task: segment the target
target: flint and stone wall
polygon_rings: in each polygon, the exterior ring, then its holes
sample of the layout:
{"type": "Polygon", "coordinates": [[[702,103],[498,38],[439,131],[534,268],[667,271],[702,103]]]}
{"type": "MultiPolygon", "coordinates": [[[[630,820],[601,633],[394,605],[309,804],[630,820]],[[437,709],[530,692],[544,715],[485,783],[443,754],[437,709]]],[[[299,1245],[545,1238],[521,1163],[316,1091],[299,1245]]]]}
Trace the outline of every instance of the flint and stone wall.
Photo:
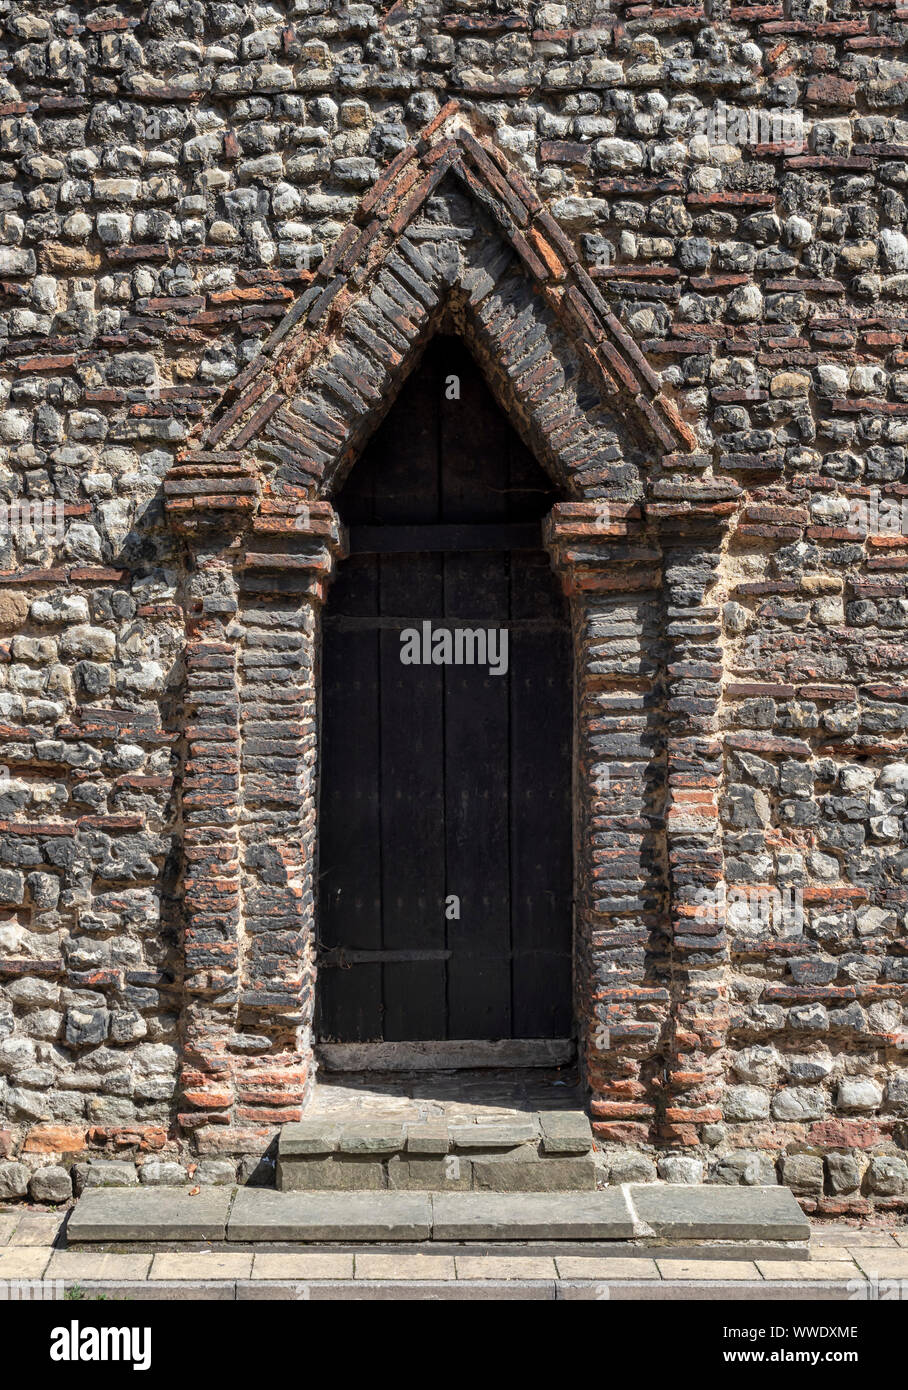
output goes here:
{"type": "Polygon", "coordinates": [[[563,490],[546,539],[573,609],[576,695],[577,1023],[593,1120],[609,1179],[789,1183],[811,1211],[857,1213],[908,1205],[908,759],[906,755],[908,334],[906,13],[892,0],[862,3],[477,5],[280,3],[51,5],[0,3],[0,487],[7,523],[0,538],[0,1064],[0,1197],[66,1198],[75,1182],[230,1181],[257,1173],[278,1125],[302,1112],[312,1086],[319,608],[344,541],[329,499],[425,341],[437,327],[463,332],[509,415],[563,490]],[[806,143],[745,141],[704,118],[716,106],[794,113],[806,143]],[[724,900],[798,902],[798,920],[718,906],[724,900]]]}

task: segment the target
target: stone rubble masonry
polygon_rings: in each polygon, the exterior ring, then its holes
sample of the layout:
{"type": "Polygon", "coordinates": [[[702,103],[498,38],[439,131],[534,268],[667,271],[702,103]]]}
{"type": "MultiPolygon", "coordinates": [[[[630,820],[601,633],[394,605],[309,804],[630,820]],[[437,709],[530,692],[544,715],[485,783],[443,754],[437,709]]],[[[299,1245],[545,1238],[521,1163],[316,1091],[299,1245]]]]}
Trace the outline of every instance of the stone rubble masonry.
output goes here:
{"type": "Polygon", "coordinates": [[[331,499],[433,332],[461,333],[508,416],[561,490],[544,535],[573,614],[575,698],[576,1022],[599,1161],[610,1182],[785,1183],[819,1216],[900,1210],[908,1203],[907,855],[908,432],[908,128],[903,117],[907,11],[896,0],[683,5],[587,0],[508,7],[348,5],[73,6],[64,11],[18,0],[0,15],[0,502],[0,1010],[0,1197],[58,1201],[87,1186],[270,1180],[277,1129],[303,1117],[315,1082],[317,687],[321,603],[346,543],[331,499]]]}

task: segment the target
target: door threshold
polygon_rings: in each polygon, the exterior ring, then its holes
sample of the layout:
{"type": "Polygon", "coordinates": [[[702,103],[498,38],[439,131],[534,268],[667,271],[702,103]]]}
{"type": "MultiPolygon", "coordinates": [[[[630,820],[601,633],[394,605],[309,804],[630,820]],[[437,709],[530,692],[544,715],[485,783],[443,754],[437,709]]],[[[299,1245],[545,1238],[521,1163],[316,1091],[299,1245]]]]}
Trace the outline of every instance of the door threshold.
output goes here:
{"type": "Polygon", "coordinates": [[[576,1047],[573,1039],[514,1039],[497,1041],[471,1040],[351,1043],[321,1043],[316,1046],[316,1057],[321,1070],[335,1072],[384,1072],[449,1071],[510,1068],[549,1068],[565,1066],[575,1061],[576,1047]]]}

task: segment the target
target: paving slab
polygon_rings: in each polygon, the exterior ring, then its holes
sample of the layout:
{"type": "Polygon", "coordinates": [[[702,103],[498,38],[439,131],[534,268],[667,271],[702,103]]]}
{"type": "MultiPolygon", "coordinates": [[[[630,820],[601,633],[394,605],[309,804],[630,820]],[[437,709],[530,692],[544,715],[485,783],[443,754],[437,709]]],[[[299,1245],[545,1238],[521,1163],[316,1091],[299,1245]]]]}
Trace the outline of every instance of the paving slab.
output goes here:
{"type": "Polygon", "coordinates": [[[0,1250],[0,1279],[32,1279],[42,1277],[53,1253],[51,1247],[12,1247],[8,1246],[0,1250]]]}
{"type": "Polygon", "coordinates": [[[850,1251],[853,1260],[868,1277],[876,1276],[889,1279],[893,1278],[908,1280],[908,1250],[893,1249],[889,1250],[860,1247],[852,1247],[850,1251]]]}
{"type": "Polygon", "coordinates": [[[12,1212],[0,1212],[0,1247],[4,1246],[8,1243],[14,1232],[19,1220],[19,1214],[12,1212]]]}
{"type": "Polygon", "coordinates": [[[626,1258],[595,1255],[555,1255],[559,1278],[574,1280],[582,1279],[607,1281],[613,1279],[660,1279],[655,1259],[630,1257],[626,1258]]]}
{"type": "Polygon", "coordinates": [[[120,1280],[135,1281],[144,1280],[148,1275],[152,1259],[152,1253],[123,1254],[89,1251],[55,1251],[46,1272],[46,1277],[50,1279],[61,1278],[69,1282],[82,1284],[87,1281],[108,1280],[120,1280]]]}
{"type": "Polygon", "coordinates": [[[455,1262],[453,1256],[442,1254],[402,1253],[364,1253],[356,1255],[356,1278],[374,1280],[447,1280],[455,1278],[455,1262]]]}
{"type": "Polygon", "coordinates": [[[64,1220],[64,1213],[23,1212],[9,1242],[12,1246],[48,1246],[54,1244],[64,1220]]]}
{"type": "Polygon", "coordinates": [[[187,1189],[168,1188],[132,1189],[91,1189],[82,1194],[70,1216],[65,1235],[69,1244],[97,1242],[224,1240],[233,1189],[226,1187],[201,1188],[193,1197],[187,1189]]]}
{"type": "Polygon", "coordinates": [[[810,1239],[811,1245],[837,1248],[842,1247],[875,1247],[897,1249],[901,1237],[894,1233],[882,1231],[860,1231],[852,1227],[834,1229],[812,1228],[810,1239]]]}
{"type": "MultiPolygon", "coordinates": [[[[828,1262],[840,1261],[851,1262],[851,1256],[848,1249],[844,1246],[821,1244],[815,1241],[812,1237],[808,1245],[808,1259],[828,1262]]],[[[891,1249],[897,1249],[894,1245],[891,1249]]]]}
{"type": "Polygon", "coordinates": [[[252,1271],[253,1255],[218,1251],[196,1253],[190,1252],[161,1253],[154,1256],[149,1278],[153,1280],[208,1280],[212,1279],[231,1280],[250,1278],[252,1271]]]}
{"type": "Polygon", "coordinates": [[[352,1253],[339,1253],[314,1251],[287,1253],[256,1253],[252,1272],[253,1278],[297,1283],[323,1279],[342,1280],[352,1279],[354,1275],[354,1257],[352,1253]]]}
{"type": "Polygon", "coordinates": [[[517,1255],[489,1256],[459,1255],[454,1260],[458,1280],[534,1280],[555,1279],[557,1275],[554,1259],[550,1257],[517,1255]]]}
{"type": "Polygon", "coordinates": [[[351,1241],[423,1240],[430,1238],[431,1210],[428,1195],[407,1192],[343,1193],[279,1192],[266,1189],[243,1188],[237,1194],[229,1221],[228,1236],[231,1241],[351,1241]]]}
{"type": "Polygon", "coordinates": [[[754,1262],[729,1260],[723,1261],[687,1261],[672,1259],[661,1259],[657,1261],[660,1274],[664,1279],[687,1280],[722,1280],[735,1281],[760,1278],[759,1270],[754,1262]]]}
{"type": "Polygon", "coordinates": [[[599,1192],[560,1193],[521,1193],[517,1194],[483,1193],[442,1194],[431,1196],[434,1240],[499,1240],[628,1239],[636,1233],[622,1189],[615,1187],[599,1192]]]}
{"type": "Polygon", "coordinates": [[[842,1279],[847,1280],[862,1278],[861,1273],[851,1260],[823,1261],[819,1260],[761,1261],[757,1260],[757,1265],[764,1278],[768,1280],[801,1280],[818,1279],[831,1280],[842,1279]]]}
{"type": "Polygon", "coordinates": [[[649,1184],[630,1186],[630,1201],[639,1218],[648,1225],[657,1237],[685,1238],[807,1240],[810,1234],[809,1224],[791,1191],[785,1187],[728,1187],[721,1185],[692,1185],[649,1184]]]}

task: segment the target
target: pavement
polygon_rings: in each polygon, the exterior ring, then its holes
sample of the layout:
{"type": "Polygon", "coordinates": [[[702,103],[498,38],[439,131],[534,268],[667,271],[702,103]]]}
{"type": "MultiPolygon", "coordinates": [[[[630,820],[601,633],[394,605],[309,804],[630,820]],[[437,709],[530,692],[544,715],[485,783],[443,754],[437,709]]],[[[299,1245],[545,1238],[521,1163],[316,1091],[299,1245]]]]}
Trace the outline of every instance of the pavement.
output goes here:
{"type": "Polygon", "coordinates": [[[265,1301],[276,1299],[456,1300],[495,1299],[657,1301],[670,1300],[801,1301],[814,1299],[859,1302],[908,1298],[908,1229],[864,1230],[839,1224],[812,1227],[807,1253],[768,1252],[745,1242],[686,1248],[655,1243],[544,1243],[496,1245],[485,1242],[436,1243],[429,1249],[404,1242],[289,1248],[267,1243],[181,1242],[172,1248],[140,1246],[85,1251],[65,1249],[65,1212],[0,1206],[0,1299],[43,1296],[72,1299],[265,1301]]]}

